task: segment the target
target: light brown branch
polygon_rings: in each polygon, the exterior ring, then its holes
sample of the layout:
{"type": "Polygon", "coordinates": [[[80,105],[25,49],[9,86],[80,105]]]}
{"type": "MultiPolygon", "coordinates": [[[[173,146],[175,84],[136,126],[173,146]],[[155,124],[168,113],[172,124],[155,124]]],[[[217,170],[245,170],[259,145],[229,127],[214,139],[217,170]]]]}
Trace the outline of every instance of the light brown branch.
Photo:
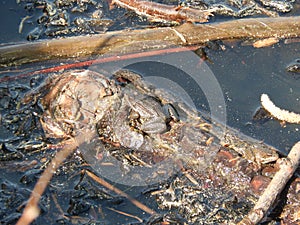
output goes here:
{"type": "Polygon", "coordinates": [[[40,199],[53,175],[61,164],[67,157],[69,155],[79,146],[85,142],[89,142],[94,134],[93,132],[88,131],[83,134],[79,135],[75,138],[71,138],[65,141],[63,149],[58,152],[44,171],[40,177],[34,188],[22,214],[16,225],[28,225],[39,216],[39,211],[38,204],[40,199]]]}
{"type": "Polygon", "coordinates": [[[194,45],[200,45],[208,41],[245,38],[260,39],[273,37],[278,38],[287,38],[300,37],[300,15],[293,17],[263,18],[246,19],[242,19],[218,23],[204,24],[194,24],[188,23],[170,29],[169,27],[138,30],[133,30],[115,31],[96,35],[72,37],[68,38],[42,41],[0,47],[0,67],[4,67],[48,60],[74,58],[105,54],[118,55],[160,49],[169,48],[175,45],[183,46],[194,45]],[[178,36],[179,32],[182,36],[178,36]]]}
{"type": "Polygon", "coordinates": [[[238,223],[238,225],[242,225],[257,224],[264,218],[277,197],[281,192],[284,188],[286,184],[293,174],[299,165],[300,159],[300,142],[297,142],[293,147],[287,157],[285,158],[278,159],[276,163],[278,163],[280,167],[279,171],[275,175],[264,192],[260,197],[253,209],[249,213],[243,220],[238,223]]]}

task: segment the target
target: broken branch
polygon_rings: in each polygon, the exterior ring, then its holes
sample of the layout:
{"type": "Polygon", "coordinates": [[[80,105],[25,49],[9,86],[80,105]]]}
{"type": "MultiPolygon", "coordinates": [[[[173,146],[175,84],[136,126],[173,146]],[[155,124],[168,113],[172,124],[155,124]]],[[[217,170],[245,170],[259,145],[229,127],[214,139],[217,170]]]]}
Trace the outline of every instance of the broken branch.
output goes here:
{"type": "Polygon", "coordinates": [[[257,224],[264,218],[266,214],[273,204],[275,200],[284,188],[289,179],[290,179],[299,165],[300,159],[300,142],[297,142],[292,148],[290,152],[286,158],[282,158],[278,159],[276,163],[279,165],[280,169],[276,173],[271,181],[257,202],[254,207],[244,219],[237,224],[242,225],[257,224]]]}
{"type": "Polygon", "coordinates": [[[188,23],[172,28],[168,27],[139,30],[132,30],[114,31],[101,34],[73,37],[62,39],[49,40],[5,46],[0,48],[0,67],[5,67],[19,65],[27,63],[63,59],[85,57],[105,54],[116,55],[170,48],[175,45],[180,46],[200,45],[209,41],[229,39],[239,39],[244,38],[261,39],[273,37],[280,38],[294,38],[300,36],[300,15],[293,17],[263,18],[243,19],[235,20],[218,23],[204,24],[196,24],[188,23]]]}
{"type": "Polygon", "coordinates": [[[149,1],[133,0],[113,0],[112,3],[120,6],[127,9],[132,10],[139,15],[147,17],[150,21],[159,22],[166,22],[164,21],[173,22],[180,22],[184,21],[197,22],[208,22],[208,17],[214,15],[208,10],[203,10],[195,9],[187,7],[183,7],[171,5],[167,5],[149,1]]]}
{"type": "Polygon", "coordinates": [[[56,153],[56,155],[44,171],[40,177],[34,188],[22,214],[16,225],[28,225],[39,216],[40,211],[38,205],[40,199],[53,175],[61,164],[67,157],[69,155],[79,146],[85,142],[89,141],[94,133],[90,131],[87,132],[75,138],[71,138],[65,141],[65,145],[64,145],[63,149],[56,153]]]}
{"type": "Polygon", "coordinates": [[[126,198],[133,204],[145,212],[152,215],[157,213],[148,207],[130,196],[121,190],[115,187],[104,180],[97,176],[93,173],[87,170],[86,171],[87,175],[93,179],[95,181],[101,185],[116,193],[121,196],[125,197],[126,198]]]}

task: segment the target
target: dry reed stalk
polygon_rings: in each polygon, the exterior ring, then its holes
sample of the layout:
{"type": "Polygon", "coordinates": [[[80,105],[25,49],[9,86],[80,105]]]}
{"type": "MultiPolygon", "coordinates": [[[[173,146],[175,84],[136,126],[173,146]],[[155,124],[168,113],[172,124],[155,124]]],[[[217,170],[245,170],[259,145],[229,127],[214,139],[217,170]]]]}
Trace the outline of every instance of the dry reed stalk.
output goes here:
{"type": "Polygon", "coordinates": [[[64,144],[63,149],[57,152],[55,156],[43,172],[31,193],[30,197],[21,216],[16,225],[28,225],[39,216],[40,212],[38,205],[40,199],[45,190],[54,174],[63,161],[82,144],[86,142],[89,142],[94,134],[95,133],[88,130],[85,132],[81,133],[75,138],[71,138],[65,141],[64,144]]]}

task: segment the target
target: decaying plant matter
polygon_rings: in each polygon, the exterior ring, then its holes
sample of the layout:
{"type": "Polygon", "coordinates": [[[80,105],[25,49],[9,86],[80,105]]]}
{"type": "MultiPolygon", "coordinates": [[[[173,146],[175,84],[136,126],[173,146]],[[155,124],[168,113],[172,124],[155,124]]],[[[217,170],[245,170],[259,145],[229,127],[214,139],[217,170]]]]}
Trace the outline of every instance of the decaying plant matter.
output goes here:
{"type": "MultiPolygon", "coordinates": [[[[87,171],[88,176],[122,196],[128,198],[133,204],[156,218],[148,224],[164,223],[164,216],[157,214],[159,210],[176,209],[181,218],[167,217],[172,221],[180,223],[209,224],[221,223],[258,224],[269,212],[275,200],[299,165],[299,142],[294,146],[288,156],[281,158],[273,147],[238,134],[229,129],[223,134],[214,133],[210,128],[222,124],[211,124],[198,113],[190,109],[186,105],[164,98],[164,93],[145,83],[140,76],[127,71],[122,71],[109,78],[99,73],[87,70],[67,71],[49,78],[36,93],[28,96],[24,101],[37,100],[43,107],[43,112],[40,116],[40,122],[47,137],[61,139],[62,150],[57,153],[40,177],[33,190],[21,217],[17,225],[29,224],[40,215],[38,203],[54,173],[67,156],[77,149],[84,145],[99,165],[109,167],[118,161],[122,167],[122,175],[132,174],[132,182],[146,179],[133,169],[138,167],[150,171],[147,182],[165,179],[171,177],[168,182],[161,182],[160,189],[151,191],[150,197],[155,199],[159,208],[155,211],[132,198],[124,192],[99,179],[92,173],[87,171]],[[163,161],[172,166],[167,168],[163,161]],[[151,170],[157,166],[157,170],[151,170]]],[[[208,41],[245,38],[250,39],[261,39],[270,38],[274,43],[283,38],[294,38],[300,36],[300,18],[296,17],[289,17],[244,19],[213,24],[197,24],[187,23],[180,26],[126,31],[115,31],[97,35],[76,37],[9,46],[0,47],[0,66],[5,67],[53,59],[62,59],[92,56],[108,53],[117,56],[129,53],[167,48],[174,45],[189,46],[204,44],[208,41]]],[[[211,14],[211,10],[205,10],[199,15],[192,9],[184,7],[163,6],[157,3],[151,3],[152,8],[145,8],[142,1],[129,1],[125,7],[123,1],[116,0],[112,2],[130,9],[129,3],[133,3],[139,8],[136,12],[151,19],[165,20],[167,16],[177,22],[188,21],[204,23],[211,14]]],[[[298,193],[299,177],[292,182],[288,192],[289,204],[284,206],[280,218],[284,221],[299,223],[298,193]]],[[[278,109],[267,97],[263,95],[262,102],[267,111],[290,113],[278,109]]]]}
{"type": "Polygon", "coordinates": [[[273,205],[275,201],[278,196],[282,191],[286,185],[289,180],[293,175],[300,163],[300,142],[297,142],[290,151],[287,157],[277,160],[276,165],[278,163],[279,169],[276,173],[267,187],[253,208],[250,212],[243,220],[238,223],[238,225],[257,224],[265,217],[267,213],[273,205]]]}
{"type": "Polygon", "coordinates": [[[200,3],[196,1],[187,1],[186,3],[189,7],[181,5],[177,6],[158,3],[152,1],[132,0],[115,0],[111,1],[111,5],[117,5],[124,8],[134,11],[138,15],[146,17],[149,21],[154,22],[160,22],[170,24],[179,23],[184,21],[197,22],[207,22],[209,17],[216,15],[232,16],[237,17],[243,17],[260,14],[264,14],[268,16],[275,17],[279,16],[277,12],[285,13],[290,11],[293,7],[291,3],[285,2],[278,2],[266,1],[262,0],[261,3],[266,7],[263,7],[256,2],[252,0],[244,1],[244,2],[234,0],[232,1],[216,3],[210,3],[204,1],[200,3]],[[270,10],[271,7],[274,10],[270,10]]]}
{"type": "MultiPolygon", "coordinates": [[[[237,224],[241,225],[252,224],[256,224],[261,221],[274,202],[277,197],[277,193],[279,195],[295,171],[298,167],[300,162],[300,141],[293,146],[287,158],[277,160],[277,163],[279,167],[279,171],[275,174],[272,180],[256,204],[251,211],[242,221],[237,224]]],[[[273,117],[283,122],[294,123],[299,123],[300,121],[299,119],[300,115],[280,108],[278,107],[272,102],[267,94],[261,94],[261,103],[263,108],[273,117]]]]}
{"type": "Polygon", "coordinates": [[[188,7],[167,5],[149,1],[131,0],[113,0],[111,4],[115,4],[128,9],[134,10],[138,15],[145,16],[151,21],[155,22],[164,22],[177,23],[185,21],[188,22],[207,22],[209,17],[213,15],[209,10],[199,10],[188,7]]]}
{"type": "MultiPolygon", "coordinates": [[[[204,220],[207,224],[236,222],[241,221],[255,204],[259,204],[258,209],[263,208],[260,219],[265,215],[270,205],[261,205],[261,195],[268,184],[273,188],[278,176],[290,177],[294,172],[288,168],[296,168],[296,161],[292,156],[290,159],[293,164],[286,167],[280,165],[280,170],[276,173],[277,167],[274,163],[278,157],[275,149],[265,144],[245,137],[240,138],[228,128],[225,133],[226,138],[220,134],[211,133],[211,127],[218,124],[210,124],[194,111],[186,106],[165,98],[166,94],[162,90],[156,89],[143,82],[139,76],[129,71],[121,71],[115,74],[114,79],[110,79],[98,73],[86,70],[64,72],[59,76],[51,77],[37,92],[44,109],[41,121],[47,136],[66,139],[61,143],[64,147],[58,153],[41,176],[32,193],[18,224],[29,224],[37,217],[39,213],[37,204],[54,172],[65,158],[77,148],[83,145],[89,150],[82,155],[88,154],[97,161],[97,165],[110,166],[115,165],[115,159],[125,164],[127,169],[122,172],[125,177],[127,173],[134,173],[126,178],[136,182],[145,179],[151,181],[161,177],[165,179],[172,174],[177,174],[170,183],[163,184],[160,189],[152,192],[151,196],[156,199],[161,209],[176,208],[181,216],[191,223],[200,223],[204,220]],[[134,172],[136,167],[149,170],[148,177],[140,177],[138,172],[134,172]],[[256,146],[250,154],[248,146],[256,146]],[[202,195],[206,196],[206,201],[201,200],[202,195]],[[163,107],[168,107],[167,114],[163,107]],[[234,150],[237,145],[239,152],[234,150]],[[194,213],[184,213],[188,210],[194,213]],[[267,170],[273,172],[263,173],[267,170]],[[224,209],[227,213],[223,214],[224,209]],[[153,169],[158,166],[157,170],[153,169]]],[[[151,214],[156,214],[155,211],[136,201],[122,191],[115,189],[116,193],[129,198],[133,204],[151,214]]],[[[112,186],[99,180],[101,184],[113,190],[112,186]]],[[[24,101],[36,98],[32,93],[24,101]]],[[[288,163],[289,158],[279,159],[279,161],[288,163]]],[[[93,179],[98,180],[92,173],[87,172],[93,179]]],[[[291,154],[294,154],[295,147],[291,154]]]]}

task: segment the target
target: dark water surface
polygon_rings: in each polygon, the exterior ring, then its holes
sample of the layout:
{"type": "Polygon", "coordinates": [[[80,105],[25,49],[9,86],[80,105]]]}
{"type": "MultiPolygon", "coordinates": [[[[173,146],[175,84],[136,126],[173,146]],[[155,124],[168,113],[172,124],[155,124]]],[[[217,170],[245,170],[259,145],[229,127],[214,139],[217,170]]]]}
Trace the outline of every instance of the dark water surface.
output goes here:
{"type": "Polygon", "coordinates": [[[280,107],[291,111],[300,112],[300,104],[299,100],[300,94],[299,74],[295,74],[286,72],[285,67],[296,58],[300,57],[300,43],[288,44],[287,45],[281,42],[271,47],[259,49],[251,47],[239,47],[229,48],[224,52],[213,53],[211,58],[214,63],[211,67],[220,83],[226,96],[228,125],[239,129],[246,134],[273,145],[282,151],[286,153],[293,144],[299,140],[299,125],[292,125],[288,124],[283,128],[278,121],[270,120],[262,124],[252,121],[252,117],[257,109],[260,105],[260,97],[262,93],[268,94],[275,104],[280,107]]]}
{"type": "MultiPolygon", "coordinates": [[[[263,123],[255,121],[252,118],[255,112],[260,105],[260,96],[264,93],[268,94],[275,104],[291,111],[300,112],[300,81],[299,74],[295,74],[286,72],[286,66],[295,59],[300,57],[300,43],[286,44],[281,42],[271,47],[256,49],[251,46],[241,46],[240,43],[224,43],[225,50],[215,50],[207,49],[207,53],[210,61],[205,61],[220,85],[223,93],[226,105],[226,113],[227,125],[237,129],[246,134],[274,146],[284,153],[287,153],[292,145],[299,140],[299,133],[300,126],[288,124],[283,128],[277,120],[269,120],[263,123]]],[[[190,59],[184,55],[189,53],[178,53],[178,57],[183,58],[178,64],[177,69],[171,66],[158,63],[153,59],[146,59],[151,62],[136,63],[128,67],[146,76],[156,76],[163,73],[165,77],[173,81],[182,87],[199,110],[209,111],[209,104],[202,90],[191,80],[189,80],[184,72],[180,71],[180,64],[194,65],[197,71],[197,63],[185,61],[190,59]],[[183,76],[178,76],[179,72],[183,76]],[[178,75],[174,76],[174,72],[178,75]]],[[[15,42],[25,42],[30,25],[30,18],[25,24],[21,35],[18,31],[21,19],[27,15],[23,8],[19,6],[16,1],[0,1],[0,44],[15,42]]],[[[101,224],[119,224],[126,223],[123,216],[115,213],[110,217],[111,211],[107,210],[106,215],[101,224]]],[[[143,212],[132,206],[129,201],[125,201],[122,206],[135,215],[141,215],[143,218],[143,212]]],[[[18,183],[19,177],[11,176],[10,172],[2,170],[0,171],[6,174],[1,174],[1,182],[7,179],[13,183],[18,183]]],[[[52,186],[59,186],[63,179],[68,179],[71,190],[78,180],[68,177],[64,177],[53,181],[52,186]]],[[[135,197],[141,191],[128,187],[118,187],[135,197]]],[[[23,191],[27,191],[34,186],[34,181],[23,191]]],[[[67,190],[69,188],[64,186],[59,188],[67,190]]],[[[103,203],[109,207],[111,203],[103,203]]],[[[1,131],[2,139],[5,134],[1,131]]],[[[67,201],[61,206],[68,205],[67,201]]],[[[41,219],[40,224],[46,222],[41,219]]]]}
{"type": "MultiPolygon", "coordinates": [[[[21,21],[21,19],[27,15],[26,11],[16,3],[16,1],[7,0],[5,1],[1,1],[0,4],[0,20],[1,18],[0,27],[0,44],[2,44],[12,42],[22,42],[26,41],[26,35],[24,31],[20,34],[18,28],[19,30],[19,25],[21,21]]],[[[26,33],[26,26],[24,26],[25,31],[26,33]]]]}

